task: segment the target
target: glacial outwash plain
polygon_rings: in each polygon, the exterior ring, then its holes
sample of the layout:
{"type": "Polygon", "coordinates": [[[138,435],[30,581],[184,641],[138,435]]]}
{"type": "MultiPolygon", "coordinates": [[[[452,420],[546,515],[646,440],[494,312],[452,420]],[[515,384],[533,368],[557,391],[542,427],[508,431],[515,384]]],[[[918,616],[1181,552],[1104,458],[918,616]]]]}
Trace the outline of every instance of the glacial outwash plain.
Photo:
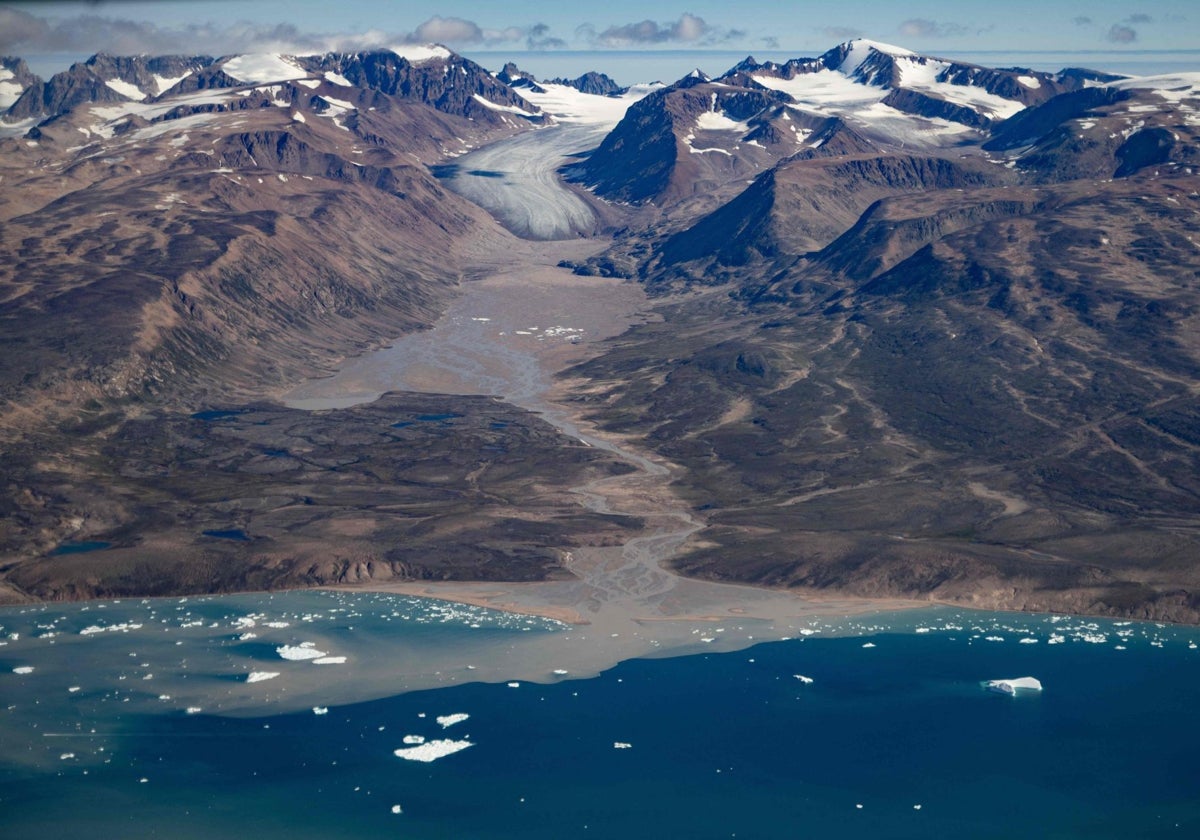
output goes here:
{"type": "Polygon", "coordinates": [[[440,597],[582,623],[784,613],[802,608],[839,614],[918,603],[1198,624],[1200,613],[1200,74],[1131,77],[1093,70],[994,69],[858,39],[785,64],[746,59],[715,79],[698,72],[676,81],[623,88],[601,73],[545,82],[510,64],[496,73],[440,45],[324,55],[95,56],[43,81],[15,57],[0,60],[0,604],[349,587],[440,597]]]}

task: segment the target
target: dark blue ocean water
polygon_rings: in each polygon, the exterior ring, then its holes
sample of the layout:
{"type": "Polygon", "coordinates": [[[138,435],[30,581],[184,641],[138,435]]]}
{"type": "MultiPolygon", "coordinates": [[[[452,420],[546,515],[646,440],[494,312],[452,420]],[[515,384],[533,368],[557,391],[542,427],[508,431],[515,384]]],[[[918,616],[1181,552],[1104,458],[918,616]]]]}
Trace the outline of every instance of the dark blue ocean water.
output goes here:
{"type": "Polygon", "coordinates": [[[930,633],[899,632],[766,643],[738,652],[627,661],[594,678],[543,684],[468,684],[300,713],[234,719],[203,714],[133,715],[123,719],[123,736],[108,743],[109,761],[35,769],[5,760],[0,778],[0,835],[6,838],[209,837],[300,838],[652,838],[1200,837],[1200,651],[1190,646],[1200,632],[1149,625],[1093,625],[1102,642],[1076,631],[1057,644],[1048,643],[1060,626],[1038,618],[1020,632],[995,630],[1014,617],[971,613],[930,633]],[[465,740],[473,746],[427,764],[394,756],[407,735],[465,740]],[[1046,690],[1012,697],[985,691],[981,680],[1038,676],[1046,690]],[[443,730],[434,718],[455,712],[471,716],[443,730]]]}

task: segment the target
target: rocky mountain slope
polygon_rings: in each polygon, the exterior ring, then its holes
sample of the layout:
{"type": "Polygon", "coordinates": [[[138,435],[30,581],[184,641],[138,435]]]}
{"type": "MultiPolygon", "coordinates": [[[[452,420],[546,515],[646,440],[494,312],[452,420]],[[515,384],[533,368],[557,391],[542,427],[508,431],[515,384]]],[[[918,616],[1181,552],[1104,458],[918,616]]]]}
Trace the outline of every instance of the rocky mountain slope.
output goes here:
{"type": "Polygon", "coordinates": [[[1101,75],[1079,70],[1052,74],[1023,69],[999,70],[918,55],[902,48],[859,39],[839,45],[817,58],[795,59],[781,65],[746,59],[715,80],[697,72],[641,101],[590,157],[569,174],[606,198],[627,202],[669,205],[700,195],[717,196],[722,202],[749,177],[785,158],[839,157],[891,149],[946,150],[987,139],[988,130],[1023,110],[1094,82],[1101,75]]]}
{"type": "Polygon", "coordinates": [[[13,100],[0,128],[0,241],[8,258],[0,266],[0,429],[7,445],[0,570],[13,593],[67,596],[137,591],[166,540],[190,548],[153,586],[155,592],[410,576],[539,578],[559,574],[558,548],[637,528],[629,519],[578,514],[562,489],[624,467],[490,400],[396,396],[338,419],[281,410],[259,398],[387,335],[432,321],[475,253],[519,247],[487,214],[441,186],[427,167],[551,121],[536,103],[560,108],[562,121],[614,129],[562,170],[619,232],[611,248],[576,270],[636,277],[657,300],[658,314],[567,374],[572,405],[592,423],[677,465],[674,488],[706,526],[673,562],[680,572],[720,579],[866,595],[924,597],[977,606],[1085,612],[1200,623],[1200,343],[1196,340],[1200,267],[1200,76],[1129,79],[1087,70],[992,69],[855,40],[815,58],[763,64],[748,58],[715,80],[697,72],[667,87],[620,93],[600,74],[542,83],[511,65],[494,75],[439,47],[352,55],[134,59],[99,56],[43,83],[6,58],[0,92],[13,100]],[[109,543],[105,569],[53,547],[109,543]],[[330,560],[321,551],[337,538],[348,546],[330,560]],[[414,482],[397,491],[395,461],[414,482]]]}
{"type": "Polygon", "coordinates": [[[709,577],[883,595],[915,595],[989,607],[1076,611],[1199,621],[1200,443],[1200,348],[1196,336],[1199,223],[1200,77],[1111,80],[1050,98],[994,125],[969,146],[916,155],[896,148],[823,160],[798,155],[779,162],[722,207],[675,232],[642,238],[638,273],[652,288],[693,290],[667,309],[667,322],[626,335],[611,353],[579,369],[579,405],[612,430],[644,439],[681,466],[677,488],[711,524],[677,568],[709,577]]]}

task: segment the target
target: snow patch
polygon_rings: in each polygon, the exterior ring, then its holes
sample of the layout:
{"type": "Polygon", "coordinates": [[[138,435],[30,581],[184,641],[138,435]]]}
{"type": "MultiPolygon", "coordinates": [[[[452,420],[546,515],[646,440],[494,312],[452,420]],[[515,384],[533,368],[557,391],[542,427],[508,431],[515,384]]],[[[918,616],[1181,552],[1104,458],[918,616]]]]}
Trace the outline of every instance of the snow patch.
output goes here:
{"type": "Polygon", "coordinates": [[[123,96],[136,101],[143,101],[146,97],[146,93],[136,86],[132,84],[119,79],[105,80],[105,85],[112,90],[123,96]]]}
{"type": "Polygon", "coordinates": [[[178,84],[184,79],[191,75],[190,71],[178,77],[167,77],[156,75],[152,76],[156,86],[156,94],[161,95],[178,84]]]}
{"type": "Polygon", "coordinates": [[[341,86],[352,87],[353,85],[346,77],[333,71],[326,71],[324,74],[324,78],[331,83],[341,86]]]}
{"type": "Polygon", "coordinates": [[[524,110],[516,106],[503,105],[492,102],[476,92],[472,97],[475,101],[491,110],[516,114],[525,117],[532,117],[536,114],[524,110]]]}
{"type": "Polygon", "coordinates": [[[447,48],[436,44],[428,44],[422,45],[411,44],[391,47],[391,51],[413,64],[418,64],[436,60],[444,60],[450,58],[452,54],[447,48]]]}
{"type": "Polygon", "coordinates": [[[248,54],[236,56],[225,63],[222,69],[230,77],[248,84],[287,81],[306,78],[308,74],[290,58],[280,54],[267,54],[248,54]]]}

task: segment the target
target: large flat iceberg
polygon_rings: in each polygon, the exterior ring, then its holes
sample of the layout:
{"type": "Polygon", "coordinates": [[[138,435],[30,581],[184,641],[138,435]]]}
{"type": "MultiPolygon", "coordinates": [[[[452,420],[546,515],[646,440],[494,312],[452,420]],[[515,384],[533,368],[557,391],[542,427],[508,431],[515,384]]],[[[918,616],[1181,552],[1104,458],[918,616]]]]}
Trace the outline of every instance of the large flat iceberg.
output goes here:
{"type": "Polygon", "coordinates": [[[1018,690],[1025,690],[1042,691],[1043,687],[1040,681],[1033,677],[1023,677],[1019,678],[989,680],[984,683],[984,687],[990,691],[1015,696],[1018,690]]]}
{"type": "Polygon", "coordinates": [[[473,746],[472,742],[461,740],[440,739],[428,741],[420,745],[393,750],[396,756],[411,761],[430,762],[473,746]]]}

